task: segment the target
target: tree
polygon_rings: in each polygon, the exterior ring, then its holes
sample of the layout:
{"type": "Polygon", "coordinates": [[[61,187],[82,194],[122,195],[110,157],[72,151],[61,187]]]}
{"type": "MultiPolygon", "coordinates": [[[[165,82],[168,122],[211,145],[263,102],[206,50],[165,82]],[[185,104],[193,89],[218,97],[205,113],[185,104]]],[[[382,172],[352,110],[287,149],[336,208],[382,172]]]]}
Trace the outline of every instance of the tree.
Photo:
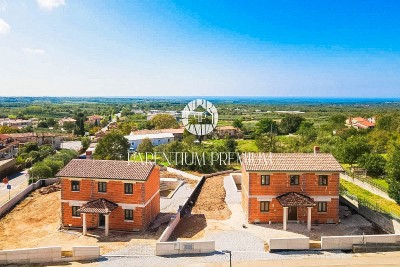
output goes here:
{"type": "Polygon", "coordinates": [[[274,134],[269,133],[269,134],[258,135],[255,140],[255,143],[260,152],[276,152],[277,150],[277,144],[276,135],[274,134]]]}
{"type": "Polygon", "coordinates": [[[347,139],[347,140],[343,142],[339,148],[339,155],[342,162],[345,163],[352,165],[357,162],[361,155],[368,153],[370,153],[371,148],[370,147],[365,137],[357,136],[352,136],[347,139]]]}
{"type": "Polygon", "coordinates": [[[238,145],[237,141],[234,138],[228,137],[225,139],[224,146],[226,147],[226,151],[229,152],[233,152],[233,153],[237,151],[237,147],[238,145]]]}
{"type": "Polygon", "coordinates": [[[329,121],[332,125],[341,126],[343,127],[345,123],[346,120],[346,116],[341,114],[337,114],[337,115],[330,116],[328,120],[329,120],[329,121]]]}
{"type": "Polygon", "coordinates": [[[389,190],[388,192],[390,197],[394,199],[397,203],[400,203],[400,146],[396,146],[391,153],[389,153],[386,167],[386,171],[388,175],[389,185],[389,190]]]}
{"type": "Polygon", "coordinates": [[[38,124],[38,128],[48,128],[48,125],[46,121],[40,121],[38,124]]]}
{"type": "Polygon", "coordinates": [[[52,171],[52,176],[55,176],[64,165],[64,162],[60,160],[53,160],[50,158],[46,158],[43,162],[46,166],[50,167],[52,171]]]}
{"type": "Polygon", "coordinates": [[[53,176],[53,173],[51,168],[42,162],[41,162],[34,164],[34,165],[28,172],[29,177],[34,180],[49,178],[53,176]]]}
{"type": "Polygon", "coordinates": [[[29,142],[25,143],[25,144],[23,148],[23,152],[26,153],[30,153],[32,151],[38,151],[39,149],[38,144],[35,142],[29,142]]]}
{"type": "Polygon", "coordinates": [[[142,153],[150,153],[154,152],[154,147],[150,139],[148,138],[144,138],[141,143],[138,145],[137,152],[142,153]]]}
{"type": "Polygon", "coordinates": [[[89,130],[89,134],[92,135],[94,135],[102,129],[98,126],[92,126],[89,130]]]}
{"type": "Polygon", "coordinates": [[[3,134],[14,133],[18,132],[18,130],[10,127],[8,126],[0,126],[0,134],[3,134]]]}
{"type": "Polygon", "coordinates": [[[96,148],[94,155],[95,159],[118,160],[126,160],[129,147],[130,146],[128,141],[123,134],[117,131],[112,131],[102,138],[99,142],[96,148]]]}
{"type": "Polygon", "coordinates": [[[50,127],[54,127],[57,123],[54,118],[48,118],[46,121],[47,125],[50,127]]]}
{"type": "Polygon", "coordinates": [[[77,126],[78,125],[74,122],[64,122],[63,125],[63,129],[69,133],[71,133],[77,126]]]}
{"type": "Polygon", "coordinates": [[[285,134],[295,133],[299,128],[301,124],[304,120],[304,118],[298,115],[288,114],[286,114],[282,119],[280,123],[280,128],[282,133],[285,134]]]}
{"type": "Polygon", "coordinates": [[[233,122],[233,127],[237,128],[242,129],[244,125],[243,124],[242,120],[240,119],[235,119],[233,122]]]}
{"type": "Polygon", "coordinates": [[[179,126],[174,116],[173,116],[169,114],[157,114],[151,119],[151,123],[154,125],[155,129],[160,129],[175,128],[179,126]]]}
{"type": "Polygon", "coordinates": [[[367,170],[369,174],[376,175],[383,175],[385,172],[386,160],[382,155],[376,154],[363,154],[358,160],[359,165],[367,170]]]}
{"type": "Polygon", "coordinates": [[[87,150],[90,145],[90,138],[88,137],[83,137],[81,140],[82,150],[85,151],[87,150]]]}
{"type": "Polygon", "coordinates": [[[278,134],[278,126],[276,122],[271,119],[267,118],[262,118],[256,125],[256,129],[255,131],[257,135],[259,135],[269,133],[273,133],[278,134]]]}
{"type": "Polygon", "coordinates": [[[314,126],[313,123],[304,121],[301,124],[297,133],[301,138],[301,142],[304,144],[308,144],[314,141],[317,137],[317,131],[314,126]]]}

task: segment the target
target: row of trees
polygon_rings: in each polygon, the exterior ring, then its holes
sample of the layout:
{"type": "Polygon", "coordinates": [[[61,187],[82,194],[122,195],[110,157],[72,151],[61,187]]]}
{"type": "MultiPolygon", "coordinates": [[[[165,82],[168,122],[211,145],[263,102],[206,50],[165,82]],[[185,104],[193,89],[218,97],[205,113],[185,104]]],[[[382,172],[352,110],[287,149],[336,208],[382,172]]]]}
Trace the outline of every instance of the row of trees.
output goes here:
{"type": "Polygon", "coordinates": [[[63,149],[58,152],[52,155],[46,157],[43,161],[35,163],[32,167],[28,172],[30,179],[30,183],[37,181],[39,179],[55,177],[56,174],[70,161],[78,156],[78,154],[75,150],[63,149]]]}

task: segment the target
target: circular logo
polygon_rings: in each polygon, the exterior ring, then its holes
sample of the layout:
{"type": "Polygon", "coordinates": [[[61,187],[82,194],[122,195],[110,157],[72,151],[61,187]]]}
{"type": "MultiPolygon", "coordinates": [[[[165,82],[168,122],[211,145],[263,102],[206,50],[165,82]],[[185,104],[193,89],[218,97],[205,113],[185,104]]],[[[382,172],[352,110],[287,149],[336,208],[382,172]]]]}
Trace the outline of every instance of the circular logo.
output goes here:
{"type": "Polygon", "coordinates": [[[197,136],[201,136],[206,135],[212,132],[217,125],[218,119],[218,114],[217,110],[214,105],[210,102],[206,100],[202,99],[197,99],[188,103],[185,107],[182,112],[182,120],[183,124],[188,131],[193,134],[197,136]]]}

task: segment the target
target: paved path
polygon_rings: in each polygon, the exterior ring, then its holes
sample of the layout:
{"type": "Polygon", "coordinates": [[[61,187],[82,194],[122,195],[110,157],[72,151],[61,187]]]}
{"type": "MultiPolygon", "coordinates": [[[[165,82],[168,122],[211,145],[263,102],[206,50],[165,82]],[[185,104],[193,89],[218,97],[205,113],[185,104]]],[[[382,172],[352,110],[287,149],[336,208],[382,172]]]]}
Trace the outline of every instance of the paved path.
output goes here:
{"type": "MultiPolygon", "coordinates": [[[[28,186],[28,179],[27,170],[23,170],[25,171],[15,173],[11,175],[8,176],[9,182],[9,183],[12,187],[11,192],[11,198],[16,195],[28,186]]],[[[1,182],[0,185],[0,205],[4,204],[5,203],[9,200],[9,190],[7,190],[6,185],[1,182]]]]}
{"type": "Polygon", "coordinates": [[[371,185],[356,178],[353,178],[345,174],[340,174],[340,178],[347,181],[352,183],[372,193],[377,195],[390,201],[394,202],[396,201],[391,198],[390,198],[388,194],[385,192],[371,185]]]}
{"type": "Polygon", "coordinates": [[[176,213],[178,210],[179,206],[184,204],[193,191],[194,190],[189,184],[185,183],[184,182],[177,190],[174,194],[172,198],[160,198],[160,211],[164,213],[176,213]]]}

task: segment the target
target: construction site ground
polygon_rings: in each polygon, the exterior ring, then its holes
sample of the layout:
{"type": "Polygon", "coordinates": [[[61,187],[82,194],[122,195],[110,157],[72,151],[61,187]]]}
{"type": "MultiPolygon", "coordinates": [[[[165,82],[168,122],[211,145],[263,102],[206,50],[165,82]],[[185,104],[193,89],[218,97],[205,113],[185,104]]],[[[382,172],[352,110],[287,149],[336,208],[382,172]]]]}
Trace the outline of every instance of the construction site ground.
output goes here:
{"type": "Polygon", "coordinates": [[[84,246],[100,246],[102,255],[128,246],[132,244],[140,247],[143,243],[143,247],[154,246],[156,241],[159,237],[164,229],[163,225],[152,232],[147,232],[143,234],[111,231],[109,237],[105,237],[103,228],[88,232],[89,236],[83,236],[81,230],[65,229],[60,231],[60,215],[61,205],[60,198],[61,196],[60,191],[54,191],[42,187],[41,191],[51,191],[47,194],[40,194],[39,190],[34,191],[18,204],[8,213],[0,219],[0,250],[49,246],[61,246],[63,250],[69,250],[75,245],[84,246]]]}

